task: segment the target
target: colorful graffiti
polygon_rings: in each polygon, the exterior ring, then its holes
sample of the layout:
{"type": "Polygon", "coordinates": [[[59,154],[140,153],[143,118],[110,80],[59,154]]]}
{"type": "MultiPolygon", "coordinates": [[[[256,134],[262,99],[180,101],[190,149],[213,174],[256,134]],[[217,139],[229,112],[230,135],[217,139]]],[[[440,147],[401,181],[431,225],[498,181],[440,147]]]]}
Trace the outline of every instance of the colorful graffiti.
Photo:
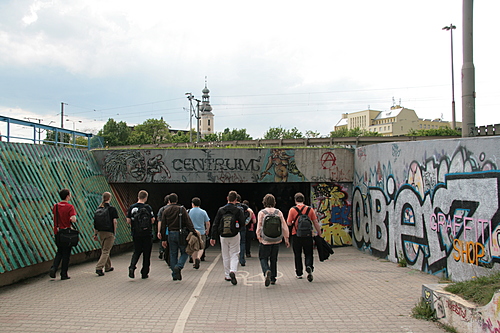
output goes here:
{"type": "Polygon", "coordinates": [[[351,205],[348,200],[348,189],[338,184],[328,183],[319,183],[317,184],[312,184],[312,202],[323,230],[323,236],[330,244],[338,246],[348,245],[352,245],[351,228],[352,221],[351,212],[351,205]]]}
{"type": "Polygon", "coordinates": [[[259,181],[287,182],[290,176],[294,176],[298,177],[301,181],[305,181],[305,177],[300,171],[297,166],[295,160],[294,156],[295,150],[275,149],[271,149],[267,158],[267,162],[263,170],[260,175],[259,181]]]}
{"type": "MultiPolygon", "coordinates": [[[[499,241],[500,227],[500,174],[494,161],[486,159],[486,153],[475,154],[464,146],[459,146],[449,155],[443,152],[433,154],[421,163],[415,160],[402,167],[400,173],[394,172],[399,166],[393,165],[394,160],[376,161],[376,166],[365,171],[357,169],[352,201],[353,211],[353,233],[356,246],[377,256],[387,258],[395,262],[403,256],[410,265],[423,271],[431,273],[439,273],[459,280],[477,274],[471,266],[490,269],[500,261],[499,241]]],[[[385,152],[377,149],[377,156],[384,156],[385,152]]],[[[402,159],[404,154],[398,150],[397,159],[402,159]]],[[[369,148],[365,153],[370,156],[369,148]]],[[[395,155],[387,154],[388,158],[395,155]]]]}

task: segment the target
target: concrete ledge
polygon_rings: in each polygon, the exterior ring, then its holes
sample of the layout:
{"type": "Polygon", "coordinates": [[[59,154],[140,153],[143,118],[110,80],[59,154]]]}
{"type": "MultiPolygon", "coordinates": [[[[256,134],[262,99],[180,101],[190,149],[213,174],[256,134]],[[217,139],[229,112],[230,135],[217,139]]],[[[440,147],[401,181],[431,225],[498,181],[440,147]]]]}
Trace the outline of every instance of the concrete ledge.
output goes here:
{"type": "MultiPolygon", "coordinates": [[[[43,274],[47,274],[52,264],[53,260],[44,262],[0,274],[0,287],[8,285],[33,277],[43,274]]],[[[96,250],[73,254],[70,260],[70,266],[81,263],[96,260],[100,257],[101,249],[96,249],[96,250]]],[[[111,256],[115,253],[125,252],[133,247],[133,243],[126,243],[124,244],[114,245],[111,252],[111,256]]]]}
{"type": "Polygon", "coordinates": [[[476,333],[491,332],[500,332],[500,291],[497,291],[490,302],[484,306],[479,306],[464,299],[454,294],[445,291],[444,288],[448,284],[426,284],[422,286],[422,296],[425,301],[431,304],[432,308],[436,311],[436,315],[440,323],[454,327],[459,332],[472,332],[476,333]]]}

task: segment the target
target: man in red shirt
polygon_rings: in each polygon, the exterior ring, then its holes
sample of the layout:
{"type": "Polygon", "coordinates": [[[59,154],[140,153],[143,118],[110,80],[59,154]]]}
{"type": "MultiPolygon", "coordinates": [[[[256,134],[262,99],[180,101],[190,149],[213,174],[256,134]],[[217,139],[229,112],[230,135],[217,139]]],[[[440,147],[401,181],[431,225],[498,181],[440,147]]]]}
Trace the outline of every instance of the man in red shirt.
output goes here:
{"type": "MultiPolygon", "coordinates": [[[[68,202],[71,198],[71,192],[67,189],[63,189],[58,193],[62,201],[54,205],[52,210],[54,218],[54,234],[57,235],[59,230],[64,229],[71,228],[71,224],[76,222],[76,212],[74,206],[68,202]]],[[[51,278],[55,278],[60,263],[61,265],[61,280],[66,280],[71,278],[68,275],[68,270],[72,246],[62,245],[58,242],[56,237],[56,242],[57,250],[52,267],[50,269],[49,274],[51,278]]]]}
{"type": "Polygon", "coordinates": [[[314,209],[304,204],[305,199],[302,193],[299,192],[295,194],[294,198],[296,205],[289,210],[287,221],[288,226],[292,226],[292,246],[294,254],[296,275],[297,279],[302,279],[303,271],[302,256],[302,252],[304,252],[306,271],[308,273],[307,278],[309,282],[313,282],[313,277],[312,272],[314,271],[313,260],[313,234],[306,237],[297,237],[297,222],[299,215],[298,209],[303,215],[309,210],[307,214],[312,222],[317,233],[320,237],[322,235],[321,228],[314,209]]]}

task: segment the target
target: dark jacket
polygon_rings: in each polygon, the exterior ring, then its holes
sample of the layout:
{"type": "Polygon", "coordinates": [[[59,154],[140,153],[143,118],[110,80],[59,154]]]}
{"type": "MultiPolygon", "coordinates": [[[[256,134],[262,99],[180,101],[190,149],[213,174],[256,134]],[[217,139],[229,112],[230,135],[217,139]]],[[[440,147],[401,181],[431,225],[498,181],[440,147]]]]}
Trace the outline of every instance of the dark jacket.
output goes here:
{"type": "Polygon", "coordinates": [[[168,236],[166,234],[166,228],[168,227],[169,232],[172,231],[179,231],[180,229],[179,217],[181,217],[182,227],[187,227],[190,232],[195,232],[192,222],[186,209],[182,206],[174,204],[169,204],[164,210],[161,219],[161,229],[162,241],[168,240],[168,236]],[[181,213],[181,216],[178,214],[181,213]]]}
{"type": "Polygon", "coordinates": [[[320,236],[314,236],[314,240],[317,248],[319,260],[322,262],[328,259],[330,255],[334,253],[332,246],[323,238],[320,236]]]}
{"type": "MultiPolygon", "coordinates": [[[[245,217],[242,209],[231,203],[229,203],[224,206],[219,208],[217,212],[216,216],[214,220],[213,226],[211,226],[211,239],[218,239],[220,235],[222,227],[221,222],[222,216],[228,211],[232,213],[236,216],[236,220],[239,224],[240,227],[244,226],[245,222],[245,217]]],[[[237,228],[238,232],[240,228],[237,228]]]]}

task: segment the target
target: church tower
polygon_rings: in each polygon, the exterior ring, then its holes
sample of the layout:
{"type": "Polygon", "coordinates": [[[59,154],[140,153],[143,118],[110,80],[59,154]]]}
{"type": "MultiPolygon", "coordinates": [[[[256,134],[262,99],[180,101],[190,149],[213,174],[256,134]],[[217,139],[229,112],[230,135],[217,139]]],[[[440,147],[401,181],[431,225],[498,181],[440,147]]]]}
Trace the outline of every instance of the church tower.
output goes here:
{"type": "Polygon", "coordinates": [[[214,116],[212,112],[212,108],[209,101],[209,94],[210,90],[207,87],[207,83],[205,79],[205,86],[202,91],[203,95],[202,96],[202,100],[201,104],[199,108],[200,116],[199,123],[200,133],[202,137],[208,134],[214,134],[214,116]]]}

